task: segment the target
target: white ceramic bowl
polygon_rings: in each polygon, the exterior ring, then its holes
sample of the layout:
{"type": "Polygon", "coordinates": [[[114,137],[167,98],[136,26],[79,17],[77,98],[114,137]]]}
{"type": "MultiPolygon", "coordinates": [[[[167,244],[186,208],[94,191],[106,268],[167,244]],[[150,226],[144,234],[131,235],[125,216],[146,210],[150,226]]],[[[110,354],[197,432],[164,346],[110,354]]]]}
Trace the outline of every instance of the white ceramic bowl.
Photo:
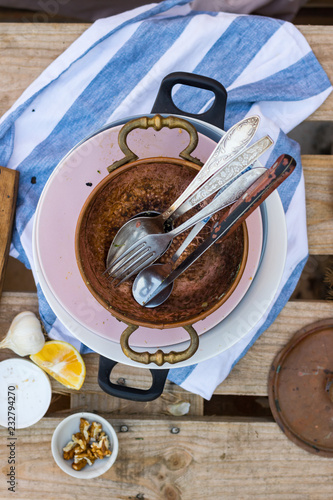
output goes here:
{"type": "Polygon", "coordinates": [[[116,460],[118,452],[118,440],[116,432],[110,423],[102,417],[93,413],[85,412],[79,412],[64,419],[56,428],[53,434],[51,444],[52,453],[55,461],[62,470],[69,475],[77,478],[88,479],[97,477],[109,470],[116,460]],[[72,460],[65,460],[63,457],[63,447],[71,440],[72,434],[79,432],[80,420],[81,417],[91,422],[95,421],[102,424],[103,430],[109,438],[110,446],[112,452],[111,456],[101,459],[97,459],[92,466],[87,465],[79,471],[75,471],[72,467],[72,460]]]}

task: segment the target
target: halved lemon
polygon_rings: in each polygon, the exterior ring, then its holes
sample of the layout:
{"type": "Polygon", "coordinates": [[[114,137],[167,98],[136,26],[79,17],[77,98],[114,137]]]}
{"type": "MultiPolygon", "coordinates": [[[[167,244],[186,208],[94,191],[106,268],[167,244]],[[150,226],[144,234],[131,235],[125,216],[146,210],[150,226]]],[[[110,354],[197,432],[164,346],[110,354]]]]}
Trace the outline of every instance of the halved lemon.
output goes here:
{"type": "Polygon", "coordinates": [[[30,359],[50,375],[67,388],[76,389],[80,389],[84,381],[86,373],[86,369],[85,364],[79,352],[70,344],[64,341],[53,340],[55,341],[47,341],[39,352],[30,356],[30,359]]]}

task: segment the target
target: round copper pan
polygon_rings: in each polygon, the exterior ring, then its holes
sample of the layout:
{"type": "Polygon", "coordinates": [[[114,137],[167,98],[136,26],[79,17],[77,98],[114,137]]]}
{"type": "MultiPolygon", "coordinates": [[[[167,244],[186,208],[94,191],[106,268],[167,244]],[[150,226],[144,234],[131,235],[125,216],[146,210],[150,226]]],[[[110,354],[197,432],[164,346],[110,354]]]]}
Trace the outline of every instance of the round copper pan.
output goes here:
{"type": "MultiPolygon", "coordinates": [[[[248,248],[248,237],[245,223],[223,241],[214,245],[184,273],[175,281],[173,292],[167,301],[155,309],[150,309],[139,306],[132,296],[131,289],[134,278],[116,288],[109,281],[104,273],[106,266],[106,258],[111,243],[116,233],[125,222],[138,213],[151,210],[162,212],[174,202],[196,174],[200,167],[189,161],[180,159],[158,157],[138,160],[118,168],[101,181],[88,198],[81,211],[76,229],[76,253],[79,269],[87,286],[95,298],[118,319],[126,323],[159,329],[189,325],[203,319],[221,306],[233,292],[240,280],[246,263],[248,248]]],[[[220,211],[209,222],[188,248],[183,257],[184,258],[209,234],[214,223],[221,215],[220,211]]],[[[161,257],[160,262],[165,262],[171,257],[188,233],[186,232],[175,239],[166,253],[161,257]]],[[[176,226],[195,212],[192,211],[176,221],[176,226]]]]}

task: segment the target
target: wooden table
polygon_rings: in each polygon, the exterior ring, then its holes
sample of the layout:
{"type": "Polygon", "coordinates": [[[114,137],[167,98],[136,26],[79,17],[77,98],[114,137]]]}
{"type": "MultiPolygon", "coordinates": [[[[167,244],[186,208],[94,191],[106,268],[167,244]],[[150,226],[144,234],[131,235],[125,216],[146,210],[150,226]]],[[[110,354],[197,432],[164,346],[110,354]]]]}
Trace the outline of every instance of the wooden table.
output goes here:
{"type": "MultiPolygon", "coordinates": [[[[18,477],[17,491],[12,498],[41,499],[65,499],[84,498],[140,499],[198,500],[203,498],[244,499],[323,499],[332,498],[331,478],[333,463],[330,459],[319,457],[302,450],[288,440],[270,416],[264,417],[253,416],[239,417],[207,416],[203,399],[168,382],[161,397],[152,403],[135,403],[106,396],[99,388],[96,381],[98,355],[91,354],[84,357],[87,369],[86,380],[80,392],[69,391],[52,379],[53,395],[70,395],[70,408],[51,413],[36,425],[17,431],[18,477]],[[69,477],[58,468],[51,455],[50,442],[53,431],[64,415],[81,409],[95,411],[107,417],[118,432],[120,447],[119,456],[113,468],[100,478],[85,482],[69,477]],[[190,402],[190,411],[186,416],[175,418],[168,412],[168,405],[178,401],[190,402]],[[129,432],[120,432],[120,426],[126,424],[129,432]],[[171,434],[172,427],[178,427],[179,433],[171,434]]],[[[4,113],[29,84],[89,26],[82,24],[0,24],[0,115],[4,113]]],[[[267,397],[267,377],[273,357],[298,329],[314,321],[333,317],[333,301],[313,301],[295,300],[288,303],[277,319],[236,366],[230,375],[215,391],[215,396],[237,395],[243,397],[267,397]]],[[[309,245],[311,255],[331,255],[333,246],[333,158],[329,156],[302,156],[306,186],[309,245]]],[[[299,30],[304,34],[329,77],[333,82],[333,27],[300,26],[299,30]]],[[[5,334],[13,317],[23,310],[38,311],[37,296],[33,293],[7,293],[3,294],[0,303],[0,338],[5,334]]],[[[116,379],[123,376],[129,384],[137,383],[141,387],[149,385],[149,374],[147,370],[124,367],[117,367],[116,379]]],[[[1,428],[0,435],[1,498],[9,498],[5,476],[7,472],[7,430],[1,428]]],[[[308,120],[333,120],[333,94],[308,120]]],[[[1,359],[11,356],[10,351],[1,353],[1,359]]]]}

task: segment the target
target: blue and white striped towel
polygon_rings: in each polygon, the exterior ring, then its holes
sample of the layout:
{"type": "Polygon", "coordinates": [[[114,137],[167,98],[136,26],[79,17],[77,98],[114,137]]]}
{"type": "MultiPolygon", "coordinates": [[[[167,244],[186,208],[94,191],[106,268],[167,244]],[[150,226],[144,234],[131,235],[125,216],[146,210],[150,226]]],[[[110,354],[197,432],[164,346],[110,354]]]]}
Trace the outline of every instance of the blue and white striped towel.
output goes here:
{"type": "MultiPolygon", "coordinates": [[[[304,183],[298,145],[285,135],[321,105],[332,90],[329,80],[301,33],[290,23],[263,17],[192,11],[188,0],[168,0],[158,4],[150,4],[122,14],[97,21],[59,57],[54,61],[24,93],[0,121],[0,164],[21,171],[15,224],[10,254],[33,268],[32,247],[32,230],[35,210],[42,190],[51,173],[63,156],[78,142],[107,123],[132,115],[149,113],[163,77],[173,71],[183,71],[206,75],[219,81],[227,88],[226,130],[246,115],[260,114],[262,130],[275,140],[275,148],[262,159],[269,166],[282,153],[288,153],[295,157],[298,165],[296,171],[279,189],[286,215],[288,231],[288,255],[281,286],[269,311],[245,338],[227,351],[206,362],[186,368],[172,369],[168,378],[188,390],[209,398],[218,384],[225,379],[231,369],[263,331],[272,323],[289,298],[296,285],[308,255],[305,208],[304,183]],[[32,184],[31,179],[36,173],[38,168],[38,183],[32,184]]],[[[40,305],[40,313],[50,337],[68,340],[77,346],[78,343],[56,318],[43,296],[37,282],[40,305]]],[[[174,99],[182,108],[195,113],[203,111],[208,104],[205,92],[181,86],[174,99]]],[[[83,353],[86,346],[80,346],[83,353]]]]}

